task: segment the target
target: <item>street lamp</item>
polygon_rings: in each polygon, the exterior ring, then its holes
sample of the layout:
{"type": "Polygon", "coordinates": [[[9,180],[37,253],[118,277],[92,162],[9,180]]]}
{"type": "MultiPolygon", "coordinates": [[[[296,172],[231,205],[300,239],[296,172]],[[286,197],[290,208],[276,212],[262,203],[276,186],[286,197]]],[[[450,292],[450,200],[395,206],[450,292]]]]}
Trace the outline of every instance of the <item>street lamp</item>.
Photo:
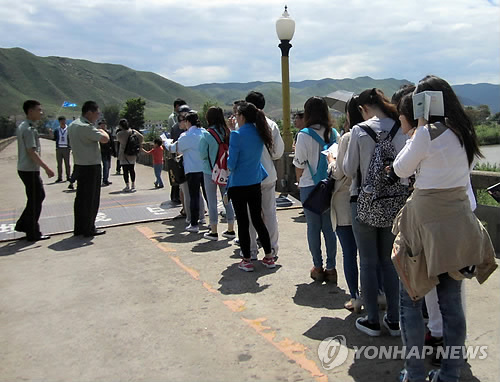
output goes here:
{"type": "Polygon", "coordinates": [[[281,50],[282,56],[281,60],[282,82],[283,115],[283,136],[285,147],[285,152],[292,152],[292,137],[290,123],[290,96],[289,73],[289,51],[292,46],[290,42],[293,37],[295,29],[295,22],[289,15],[285,4],[285,10],[281,17],[276,22],[276,30],[278,37],[281,42],[278,46],[281,50]]]}

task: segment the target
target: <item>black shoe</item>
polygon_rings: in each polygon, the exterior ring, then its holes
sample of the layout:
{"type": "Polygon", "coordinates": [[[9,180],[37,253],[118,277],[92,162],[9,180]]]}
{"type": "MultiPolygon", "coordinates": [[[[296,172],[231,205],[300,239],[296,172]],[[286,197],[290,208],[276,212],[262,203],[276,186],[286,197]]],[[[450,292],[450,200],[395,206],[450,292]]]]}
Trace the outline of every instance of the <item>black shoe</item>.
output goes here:
{"type": "Polygon", "coordinates": [[[357,329],[366,334],[370,336],[380,336],[381,332],[380,325],[379,323],[371,323],[369,322],[367,317],[361,317],[357,319],[355,324],[357,329]]]}
{"type": "Polygon", "coordinates": [[[84,237],[90,237],[102,235],[106,233],[106,230],[100,229],[96,229],[96,230],[92,232],[89,234],[84,234],[84,237]]]}
{"type": "Polygon", "coordinates": [[[68,189],[74,190],[74,186],[73,183],[71,183],[68,185],[68,189]]]}
{"type": "Polygon", "coordinates": [[[57,178],[55,182],[58,183],[62,182],[63,181],[62,178],[57,178]]]}
{"type": "Polygon", "coordinates": [[[163,185],[159,185],[158,188],[161,189],[165,187],[163,185]]]}
{"type": "Polygon", "coordinates": [[[26,237],[27,241],[33,242],[46,240],[50,239],[50,236],[48,235],[38,235],[40,236],[30,237],[28,236],[26,237]]]}

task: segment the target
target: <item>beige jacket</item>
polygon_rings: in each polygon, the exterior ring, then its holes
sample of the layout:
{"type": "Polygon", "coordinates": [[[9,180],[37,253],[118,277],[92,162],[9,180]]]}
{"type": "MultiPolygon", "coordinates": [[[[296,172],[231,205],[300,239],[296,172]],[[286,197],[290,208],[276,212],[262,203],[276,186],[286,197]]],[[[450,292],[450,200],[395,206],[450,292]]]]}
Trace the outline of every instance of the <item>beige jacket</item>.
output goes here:
{"type": "Polygon", "coordinates": [[[352,225],[351,211],[350,206],[350,193],[349,189],[351,185],[351,178],[349,178],[343,173],[342,164],[348,147],[350,136],[350,132],[347,132],[340,137],[338,144],[337,160],[329,164],[329,172],[331,172],[335,181],[334,190],[332,194],[330,213],[333,228],[335,231],[337,226],[348,226],[352,225]]]}
{"type": "Polygon", "coordinates": [[[119,149],[118,155],[118,159],[122,165],[135,164],[136,162],[137,156],[131,156],[125,154],[125,147],[127,143],[128,137],[133,133],[139,136],[140,143],[142,144],[144,140],[143,135],[136,130],[130,128],[127,130],[120,130],[117,134],[117,139],[120,144],[119,149]]]}
{"type": "Polygon", "coordinates": [[[414,299],[422,298],[433,287],[438,284],[438,275],[445,273],[458,280],[465,276],[459,271],[466,267],[475,266],[474,275],[481,285],[497,267],[494,249],[487,231],[476,217],[471,209],[465,186],[448,189],[415,189],[413,193],[394,221],[393,232],[397,236],[393,252],[393,261],[401,280],[410,296],[414,299]]]}

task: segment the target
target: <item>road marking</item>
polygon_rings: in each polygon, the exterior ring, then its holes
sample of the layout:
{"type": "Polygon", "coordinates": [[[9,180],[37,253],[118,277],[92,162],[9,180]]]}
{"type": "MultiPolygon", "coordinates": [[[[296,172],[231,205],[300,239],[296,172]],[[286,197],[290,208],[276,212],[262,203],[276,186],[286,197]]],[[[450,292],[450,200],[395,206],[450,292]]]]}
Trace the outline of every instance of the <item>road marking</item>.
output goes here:
{"type": "MultiPolygon", "coordinates": [[[[310,373],[313,378],[319,382],[328,382],[328,376],[322,373],[314,360],[308,359],[306,353],[307,347],[299,342],[295,342],[287,338],[285,338],[279,342],[275,341],[276,333],[271,327],[262,325],[268,318],[261,318],[253,320],[243,317],[239,317],[242,321],[255,330],[257,334],[261,336],[287,357],[295,362],[300,367],[310,373]]],[[[220,291],[216,290],[209,284],[200,279],[200,275],[198,271],[183,264],[178,256],[169,255],[170,259],[194,279],[201,282],[203,287],[213,294],[221,295],[220,291]]],[[[167,246],[166,243],[160,242],[156,239],[157,235],[154,231],[147,227],[143,226],[138,226],[135,228],[147,238],[156,244],[158,248],[165,252],[175,252],[176,250],[167,246]]],[[[223,300],[222,302],[228,309],[234,313],[239,313],[247,310],[244,300],[223,300]]]]}
{"type": "Polygon", "coordinates": [[[247,319],[242,317],[241,319],[245,322],[275,347],[283,353],[289,358],[294,361],[302,368],[306,370],[319,382],[327,382],[328,378],[327,375],[323,374],[313,360],[308,359],[305,353],[308,348],[304,345],[286,338],[279,342],[275,341],[276,331],[272,331],[270,327],[262,325],[268,318],[263,318],[252,320],[247,319]]]}

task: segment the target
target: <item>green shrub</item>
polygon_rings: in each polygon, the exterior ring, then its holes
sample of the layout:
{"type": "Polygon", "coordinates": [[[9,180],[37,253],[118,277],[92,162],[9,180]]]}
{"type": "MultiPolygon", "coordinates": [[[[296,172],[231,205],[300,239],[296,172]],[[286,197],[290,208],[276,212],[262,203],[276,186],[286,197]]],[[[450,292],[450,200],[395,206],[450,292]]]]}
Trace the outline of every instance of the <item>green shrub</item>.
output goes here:
{"type": "Polygon", "coordinates": [[[479,145],[485,145],[500,144],[500,125],[493,123],[486,123],[488,124],[483,124],[475,126],[476,133],[479,141],[479,145]]]}
{"type": "Polygon", "coordinates": [[[483,171],[500,172],[500,165],[496,164],[491,164],[488,162],[486,163],[478,163],[474,166],[474,170],[483,171]]]}

